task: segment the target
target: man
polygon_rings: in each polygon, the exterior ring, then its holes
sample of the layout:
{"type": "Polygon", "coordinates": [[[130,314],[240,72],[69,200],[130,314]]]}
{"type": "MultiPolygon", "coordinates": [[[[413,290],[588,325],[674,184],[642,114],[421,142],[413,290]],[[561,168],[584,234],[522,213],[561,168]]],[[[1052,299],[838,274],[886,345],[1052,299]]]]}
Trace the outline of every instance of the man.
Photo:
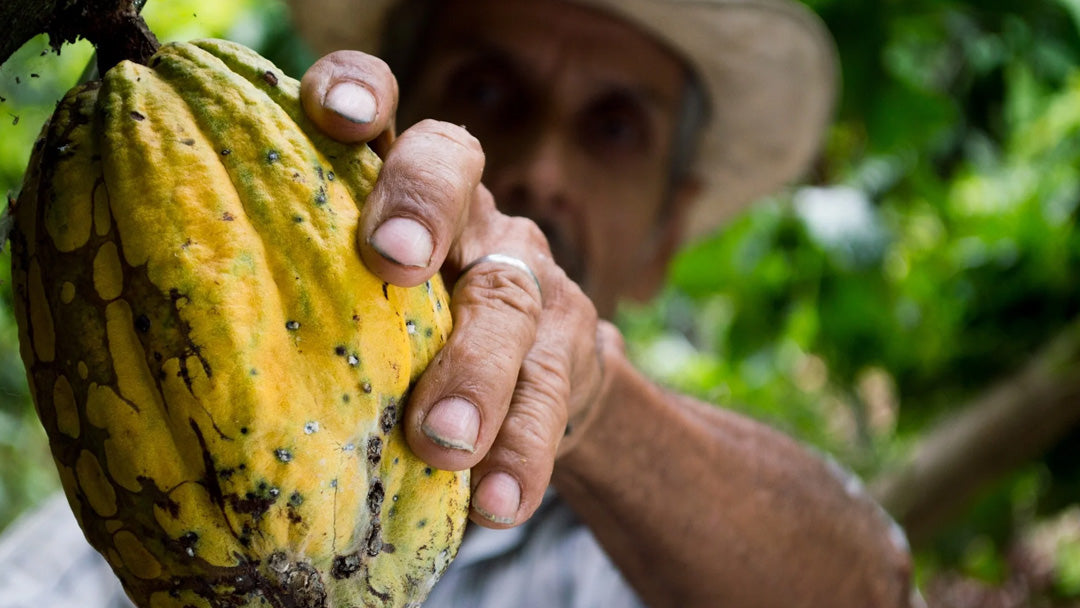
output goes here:
{"type": "MultiPolygon", "coordinates": [[[[428,606],[771,606],[886,607],[910,605],[910,558],[902,536],[850,479],[785,436],[728,411],[662,390],[629,364],[616,329],[605,321],[621,298],[653,295],[675,248],[756,197],[794,177],[811,155],[828,114],[833,84],[831,49],[818,24],[796,6],[769,0],[580,0],[451,0],[443,2],[296,1],[299,27],[319,50],[384,47],[403,88],[399,113],[395,76],[384,62],[355,50],[328,54],[311,68],[301,84],[305,110],[326,132],[345,141],[372,141],[386,163],[363,213],[358,248],[368,267],[393,284],[415,285],[441,270],[453,286],[455,332],[413,391],[404,421],[411,448],[429,464],[473,471],[472,525],[458,558],[432,593],[428,606]],[[394,122],[413,125],[393,139],[394,122]]],[[[33,519],[14,532],[33,539],[33,519]]],[[[115,605],[83,596],[77,606],[115,605]]],[[[39,595],[37,605],[62,606],[60,600],[39,595]]]]}

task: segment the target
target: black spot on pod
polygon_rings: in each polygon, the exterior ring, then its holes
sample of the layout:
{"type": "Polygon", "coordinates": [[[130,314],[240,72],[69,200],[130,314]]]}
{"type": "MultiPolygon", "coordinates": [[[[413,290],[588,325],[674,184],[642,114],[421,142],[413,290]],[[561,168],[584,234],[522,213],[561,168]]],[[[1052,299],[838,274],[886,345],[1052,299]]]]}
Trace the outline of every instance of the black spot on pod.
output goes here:
{"type": "Polygon", "coordinates": [[[280,462],[285,463],[291,462],[293,455],[291,451],[285,448],[279,448],[275,450],[275,456],[280,462]]]}
{"type": "Polygon", "coordinates": [[[275,150],[269,150],[266,155],[266,159],[269,164],[272,164],[276,162],[280,159],[280,153],[275,150]]]}
{"type": "Polygon", "coordinates": [[[294,525],[302,523],[303,519],[297,510],[303,502],[303,497],[299,492],[294,490],[289,497],[286,510],[289,521],[294,525]]]}
{"type": "Polygon", "coordinates": [[[187,138],[180,140],[180,144],[181,143],[188,146],[194,146],[195,142],[195,140],[191,138],[187,138]]]}
{"type": "Polygon", "coordinates": [[[231,154],[231,149],[227,148],[221,150],[220,154],[223,156],[227,156],[231,154]]]}
{"type": "Polygon", "coordinates": [[[374,557],[382,550],[381,527],[380,523],[377,520],[373,522],[366,541],[367,548],[366,551],[368,555],[374,557]]]}
{"type": "Polygon", "coordinates": [[[380,437],[376,436],[371,436],[368,441],[367,448],[367,458],[371,465],[377,465],[381,459],[381,453],[383,445],[380,437]]]}
{"type": "Polygon", "coordinates": [[[377,479],[374,479],[368,493],[367,500],[367,508],[371,514],[377,516],[380,510],[385,495],[383,485],[381,481],[377,479]]]}
{"type": "Polygon", "coordinates": [[[327,198],[325,188],[321,187],[316,191],[315,198],[315,203],[318,205],[322,205],[327,202],[327,198]]]}
{"type": "Polygon", "coordinates": [[[230,504],[236,512],[251,515],[256,519],[261,518],[270,508],[280,495],[280,489],[272,487],[266,482],[259,482],[254,489],[246,492],[242,498],[236,495],[231,495],[227,497],[230,504]]]}
{"type": "Polygon", "coordinates": [[[292,331],[298,330],[300,327],[300,322],[293,320],[288,320],[285,325],[286,329],[292,331]]]}
{"type": "Polygon", "coordinates": [[[136,317],[134,323],[135,329],[141,333],[146,333],[150,330],[151,324],[150,320],[145,314],[141,314],[136,317]]]}
{"type": "Polygon", "coordinates": [[[396,421],[397,411],[396,401],[391,400],[384,410],[380,420],[380,426],[383,432],[384,433],[388,433],[393,427],[396,421]]]}
{"type": "Polygon", "coordinates": [[[373,391],[372,386],[370,382],[364,381],[361,386],[361,390],[366,394],[369,394],[373,391]]]}
{"type": "Polygon", "coordinates": [[[389,283],[385,282],[382,285],[382,291],[384,298],[384,299],[389,299],[388,292],[388,284],[389,283]]]}
{"type": "Polygon", "coordinates": [[[145,120],[146,116],[137,111],[131,111],[130,114],[131,118],[135,120],[140,121],[145,120]]]}
{"type": "Polygon", "coordinates": [[[329,171],[327,174],[327,180],[330,181],[334,181],[335,179],[335,175],[333,171],[329,171]]]}
{"type": "Polygon", "coordinates": [[[275,605],[288,606],[292,608],[314,608],[327,606],[327,593],[319,572],[307,561],[290,559],[284,552],[278,552],[271,555],[267,560],[266,576],[251,576],[251,583],[242,584],[237,581],[242,577],[249,578],[244,575],[237,576],[233,584],[232,597],[242,597],[263,596],[263,603],[267,595],[273,598],[286,598],[287,602],[274,601],[275,605]]]}
{"type": "Polygon", "coordinates": [[[299,507],[304,501],[303,497],[299,491],[293,491],[290,496],[288,502],[289,506],[295,507],[299,507]]]}
{"type": "Polygon", "coordinates": [[[340,580],[349,578],[360,570],[362,563],[360,557],[357,553],[336,556],[333,561],[331,571],[333,578],[340,580]]]}
{"type": "Polygon", "coordinates": [[[335,347],[335,354],[338,356],[344,356],[347,354],[347,350],[345,346],[343,345],[339,345],[335,347]]]}
{"type": "Polygon", "coordinates": [[[195,546],[200,536],[195,531],[188,531],[181,535],[178,540],[186,555],[193,558],[195,555],[195,546]]]}
{"type": "Polygon", "coordinates": [[[263,80],[271,86],[277,86],[279,81],[277,76],[271,71],[268,70],[263,73],[263,80]]]}

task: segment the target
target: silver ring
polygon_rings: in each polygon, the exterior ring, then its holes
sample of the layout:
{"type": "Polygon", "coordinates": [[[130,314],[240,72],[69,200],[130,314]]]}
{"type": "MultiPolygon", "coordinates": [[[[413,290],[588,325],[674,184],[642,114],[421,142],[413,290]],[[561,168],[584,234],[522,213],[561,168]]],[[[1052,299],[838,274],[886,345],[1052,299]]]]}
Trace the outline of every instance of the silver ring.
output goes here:
{"type": "Polygon", "coordinates": [[[541,297],[541,302],[543,297],[543,292],[540,281],[535,273],[528,264],[519,258],[507,254],[497,253],[492,253],[480,257],[467,264],[460,272],[458,276],[458,280],[475,267],[484,263],[497,263],[507,265],[523,271],[529,275],[536,286],[541,297]]]}

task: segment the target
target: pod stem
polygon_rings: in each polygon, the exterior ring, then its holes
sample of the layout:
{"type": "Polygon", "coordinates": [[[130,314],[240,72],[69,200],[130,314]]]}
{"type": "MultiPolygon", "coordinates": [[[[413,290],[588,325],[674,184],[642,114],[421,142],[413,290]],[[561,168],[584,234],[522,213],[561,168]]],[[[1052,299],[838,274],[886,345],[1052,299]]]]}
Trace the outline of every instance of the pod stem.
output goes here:
{"type": "Polygon", "coordinates": [[[145,0],[70,0],[66,2],[58,2],[57,10],[49,29],[50,39],[55,47],[62,41],[67,41],[82,37],[90,41],[97,50],[98,72],[102,74],[121,61],[129,60],[145,64],[159,47],[159,42],[139,13],[145,0]]]}

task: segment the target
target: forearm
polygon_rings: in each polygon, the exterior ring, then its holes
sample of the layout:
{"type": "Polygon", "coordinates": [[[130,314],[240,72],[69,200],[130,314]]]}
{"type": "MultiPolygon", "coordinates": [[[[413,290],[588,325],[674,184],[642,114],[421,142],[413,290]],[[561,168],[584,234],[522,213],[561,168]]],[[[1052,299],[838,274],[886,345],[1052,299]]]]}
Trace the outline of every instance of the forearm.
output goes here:
{"type": "Polygon", "coordinates": [[[650,606],[764,607],[769,606],[890,607],[908,605],[910,561],[906,548],[875,505],[863,494],[852,491],[819,459],[782,434],[730,412],[663,391],[645,379],[621,357],[613,357],[607,372],[613,376],[607,398],[575,447],[557,462],[554,481],[560,492],[586,522],[628,580],[650,606]]]}

